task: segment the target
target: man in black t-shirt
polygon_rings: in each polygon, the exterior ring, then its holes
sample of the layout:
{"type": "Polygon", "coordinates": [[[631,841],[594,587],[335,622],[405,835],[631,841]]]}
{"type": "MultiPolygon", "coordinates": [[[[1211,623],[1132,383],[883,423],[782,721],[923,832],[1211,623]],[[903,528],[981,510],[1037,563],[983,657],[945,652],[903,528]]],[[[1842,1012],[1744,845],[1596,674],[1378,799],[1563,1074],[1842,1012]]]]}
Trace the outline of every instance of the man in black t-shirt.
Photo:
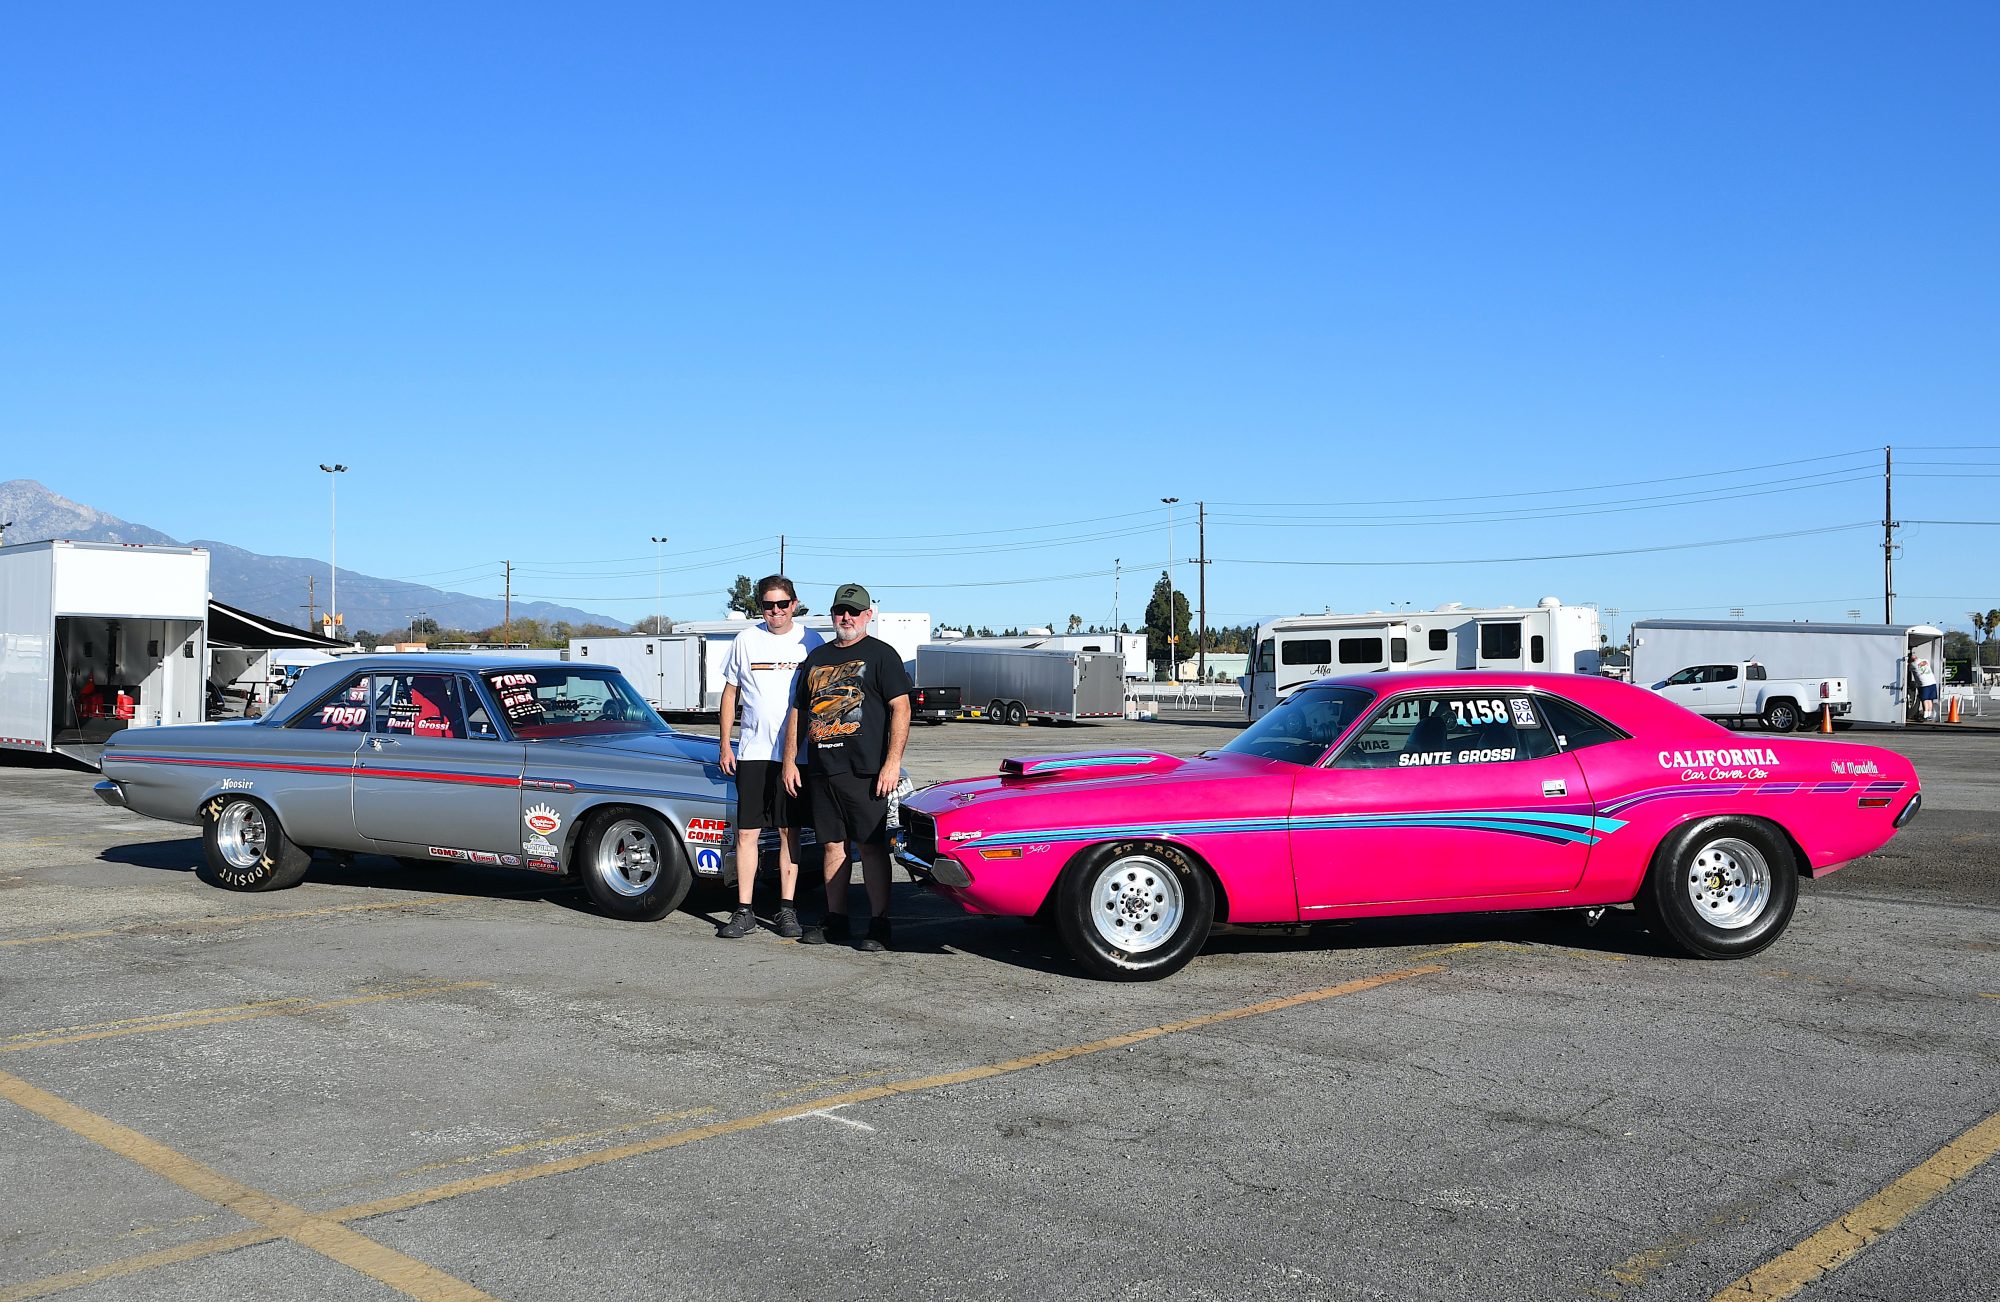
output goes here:
{"type": "Polygon", "coordinates": [[[846,851],[849,840],[858,843],[872,919],[857,947],[876,952],[889,947],[889,869],[886,800],[898,783],[909,724],[911,681],[900,658],[889,645],[866,634],[873,610],[869,592],[859,584],[845,584],[835,592],[832,609],[836,637],[807,654],[796,679],[794,703],[781,749],[783,783],[788,794],[807,792],[814,830],[824,857],[827,911],[820,926],[805,930],[804,944],[837,943],[850,939],[846,905],[852,874],[846,851]],[[797,761],[802,746],[810,759],[804,779],[797,761]]]}

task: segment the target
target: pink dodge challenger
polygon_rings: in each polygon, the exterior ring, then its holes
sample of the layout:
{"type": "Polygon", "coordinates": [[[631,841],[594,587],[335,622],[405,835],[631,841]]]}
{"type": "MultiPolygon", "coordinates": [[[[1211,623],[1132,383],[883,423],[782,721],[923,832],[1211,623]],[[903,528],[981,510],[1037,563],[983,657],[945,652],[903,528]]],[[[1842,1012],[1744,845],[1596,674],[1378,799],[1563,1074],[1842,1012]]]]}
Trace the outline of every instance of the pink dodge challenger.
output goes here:
{"type": "Polygon", "coordinates": [[[1801,877],[1817,877],[1881,847],[1920,810],[1920,782],[1909,760],[1878,747],[1801,738],[1741,737],[1647,691],[1613,681],[1564,674],[1387,673],[1325,680],[1306,686],[1222,748],[1186,760],[1144,750],[1006,759],[998,776],[938,783],[902,801],[905,865],[973,913],[1043,917],[1056,927],[1072,955],[1093,974],[1112,979],[1159,979],[1199,953],[1214,923],[1285,924],[1446,912],[1604,908],[1632,902],[1655,934],[1693,957],[1742,957],[1763,950],[1788,927],[1801,877]]]}

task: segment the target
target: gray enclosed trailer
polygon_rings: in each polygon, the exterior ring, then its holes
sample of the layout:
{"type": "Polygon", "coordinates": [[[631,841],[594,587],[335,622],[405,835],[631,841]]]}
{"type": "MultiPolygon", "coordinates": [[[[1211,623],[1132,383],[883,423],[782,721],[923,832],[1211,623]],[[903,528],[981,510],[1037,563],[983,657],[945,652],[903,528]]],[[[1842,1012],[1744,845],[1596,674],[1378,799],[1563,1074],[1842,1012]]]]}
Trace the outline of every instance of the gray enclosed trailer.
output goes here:
{"type": "Polygon", "coordinates": [[[921,687],[958,688],[963,708],[998,722],[1022,723],[1034,719],[1070,721],[1124,717],[1123,657],[1119,653],[971,646],[960,643],[936,643],[918,647],[916,681],[921,687]]]}

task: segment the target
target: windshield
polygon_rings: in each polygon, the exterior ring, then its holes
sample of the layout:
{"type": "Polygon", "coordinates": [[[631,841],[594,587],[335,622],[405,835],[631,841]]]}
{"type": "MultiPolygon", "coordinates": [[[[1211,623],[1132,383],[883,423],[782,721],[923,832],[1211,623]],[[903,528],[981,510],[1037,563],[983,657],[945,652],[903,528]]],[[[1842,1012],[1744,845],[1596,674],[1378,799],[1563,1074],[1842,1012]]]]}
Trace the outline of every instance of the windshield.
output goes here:
{"type": "Polygon", "coordinates": [[[611,672],[545,666],[519,670],[489,671],[483,675],[514,735],[523,739],[597,735],[650,733],[667,730],[665,724],[621,675],[611,672]]]}
{"type": "Polygon", "coordinates": [[[1307,766],[1314,765],[1375,698],[1371,692],[1351,687],[1313,687],[1296,692],[1221,749],[1226,752],[1240,753],[1307,766]]]}

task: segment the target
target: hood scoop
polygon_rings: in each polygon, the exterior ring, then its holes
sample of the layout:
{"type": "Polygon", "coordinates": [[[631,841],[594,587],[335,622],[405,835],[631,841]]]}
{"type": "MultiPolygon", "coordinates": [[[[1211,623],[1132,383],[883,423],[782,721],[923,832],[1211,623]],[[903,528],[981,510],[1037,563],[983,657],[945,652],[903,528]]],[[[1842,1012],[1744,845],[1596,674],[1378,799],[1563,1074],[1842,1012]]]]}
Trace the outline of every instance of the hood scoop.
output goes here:
{"type": "Polygon", "coordinates": [[[1069,779],[1099,779],[1168,771],[1180,767],[1185,761],[1179,758],[1151,751],[1073,753],[1009,758],[1002,761],[1000,771],[1004,784],[1037,783],[1069,779]]]}

